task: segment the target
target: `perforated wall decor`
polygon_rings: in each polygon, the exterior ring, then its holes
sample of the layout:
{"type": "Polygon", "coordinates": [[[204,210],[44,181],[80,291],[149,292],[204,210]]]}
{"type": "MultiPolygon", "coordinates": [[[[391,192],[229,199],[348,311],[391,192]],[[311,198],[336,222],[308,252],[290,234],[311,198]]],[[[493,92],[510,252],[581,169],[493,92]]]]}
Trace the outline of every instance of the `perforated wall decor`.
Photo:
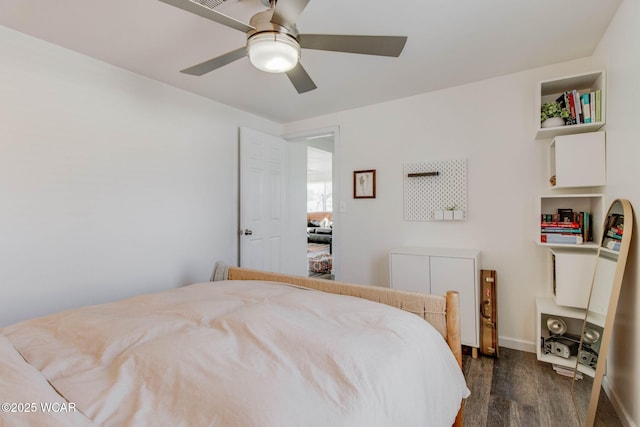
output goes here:
{"type": "Polygon", "coordinates": [[[466,197],[467,190],[466,165],[466,159],[457,160],[410,163],[404,165],[404,221],[432,221],[441,218],[442,212],[456,210],[461,217],[457,216],[457,220],[466,219],[467,206],[466,197]],[[428,174],[437,172],[437,174],[428,174]]]}

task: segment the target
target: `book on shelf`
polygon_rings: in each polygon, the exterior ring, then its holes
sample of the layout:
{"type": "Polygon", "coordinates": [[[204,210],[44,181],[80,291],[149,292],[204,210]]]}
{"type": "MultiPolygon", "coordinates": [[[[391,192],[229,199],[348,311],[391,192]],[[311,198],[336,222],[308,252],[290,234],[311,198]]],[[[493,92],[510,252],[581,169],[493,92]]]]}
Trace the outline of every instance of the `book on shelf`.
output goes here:
{"type": "Polygon", "coordinates": [[[583,112],[584,123],[591,123],[591,115],[590,94],[586,93],[581,95],[581,105],[583,112]]]}
{"type": "Polygon", "coordinates": [[[558,244],[583,244],[584,242],[583,238],[581,234],[574,234],[552,233],[541,233],[540,239],[541,243],[558,244]]]}
{"type": "Polygon", "coordinates": [[[570,125],[600,122],[602,118],[601,107],[601,89],[596,89],[598,90],[582,93],[577,90],[572,90],[563,92],[554,100],[569,111],[569,117],[565,118],[565,124],[570,125]]]}
{"type": "Polygon", "coordinates": [[[590,212],[580,212],[580,215],[578,219],[580,223],[583,230],[583,237],[585,241],[593,241],[592,230],[592,220],[590,212]]]}
{"type": "Polygon", "coordinates": [[[577,124],[576,113],[575,103],[574,99],[573,94],[572,92],[565,92],[567,95],[569,102],[569,107],[570,119],[570,123],[568,124],[577,124]]]}
{"type": "Polygon", "coordinates": [[[564,208],[559,208],[557,211],[559,219],[558,221],[561,222],[572,222],[574,218],[574,213],[572,209],[564,208]]]}
{"type": "Polygon", "coordinates": [[[580,95],[577,90],[573,90],[572,93],[575,106],[576,114],[576,124],[579,124],[584,123],[583,118],[583,114],[581,106],[580,97],[580,95]]]}
{"type": "Polygon", "coordinates": [[[594,94],[595,94],[595,121],[599,123],[602,119],[601,118],[601,90],[596,90],[594,94]]]}
{"type": "Polygon", "coordinates": [[[541,214],[540,230],[542,243],[571,244],[581,244],[588,241],[592,241],[591,215],[587,212],[575,212],[570,209],[558,209],[558,214],[541,214]]]}
{"type": "Polygon", "coordinates": [[[579,222],[574,221],[566,222],[554,221],[552,220],[546,221],[543,219],[541,223],[541,227],[553,227],[574,228],[580,228],[580,226],[579,222]]]}
{"type": "Polygon", "coordinates": [[[583,377],[582,373],[572,368],[563,366],[556,364],[552,364],[553,370],[557,373],[561,375],[573,378],[575,374],[575,379],[583,379],[583,377]]]}
{"type": "Polygon", "coordinates": [[[580,228],[564,227],[559,227],[553,226],[549,227],[541,226],[541,232],[544,233],[548,233],[571,234],[582,234],[583,232],[584,231],[580,228]]]}
{"type": "Polygon", "coordinates": [[[575,234],[577,233],[582,234],[583,231],[581,225],[577,222],[541,222],[540,226],[541,232],[545,232],[568,233],[575,234]]]}
{"type": "Polygon", "coordinates": [[[574,90],[569,92],[568,91],[570,103],[570,112],[572,119],[572,124],[580,124],[580,111],[581,113],[579,98],[579,94],[574,90]]]}

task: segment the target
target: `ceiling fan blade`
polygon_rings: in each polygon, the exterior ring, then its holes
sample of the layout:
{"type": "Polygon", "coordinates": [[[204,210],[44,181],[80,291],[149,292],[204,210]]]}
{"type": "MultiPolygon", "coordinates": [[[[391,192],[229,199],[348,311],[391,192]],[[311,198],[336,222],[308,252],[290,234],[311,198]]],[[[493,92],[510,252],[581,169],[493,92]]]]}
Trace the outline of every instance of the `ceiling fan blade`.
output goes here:
{"type": "Polygon", "coordinates": [[[316,89],[317,87],[304,68],[299,62],[294,68],[286,73],[291,82],[294,86],[298,93],[300,94],[316,89]]]}
{"type": "Polygon", "coordinates": [[[277,0],[271,22],[291,30],[296,26],[297,19],[310,0],[277,0]]]}
{"type": "Polygon", "coordinates": [[[254,27],[237,20],[228,16],[215,11],[199,3],[189,0],[159,0],[165,3],[186,11],[190,12],[218,23],[246,33],[255,29],[254,27]]]}
{"type": "Polygon", "coordinates": [[[247,55],[245,46],[222,55],[185,69],[180,71],[183,73],[198,76],[200,76],[212,71],[239,59],[247,55]]]}
{"type": "Polygon", "coordinates": [[[298,41],[302,48],[352,53],[383,56],[398,57],[402,51],[407,40],[406,36],[372,36],[350,35],[303,34],[299,34],[298,41]]]}

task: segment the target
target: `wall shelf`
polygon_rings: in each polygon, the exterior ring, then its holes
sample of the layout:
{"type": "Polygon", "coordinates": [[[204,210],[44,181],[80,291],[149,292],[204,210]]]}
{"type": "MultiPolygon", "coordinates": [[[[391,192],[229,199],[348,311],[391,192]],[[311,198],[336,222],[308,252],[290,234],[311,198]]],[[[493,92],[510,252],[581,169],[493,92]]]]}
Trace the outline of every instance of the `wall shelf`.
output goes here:
{"type": "Polygon", "coordinates": [[[541,340],[536,347],[537,359],[541,361],[575,369],[577,365],[578,371],[592,377],[595,375],[595,370],[587,366],[581,364],[577,364],[577,358],[575,355],[566,358],[551,354],[545,354],[543,347],[543,340],[549,338],[550,334],[546,326],[546,319],[549,317],[560,317],[568,324],[568,332],[581,336],[581,327],[585,319],[586,311],[581,309],[560,306],[554,303],[553,299],[540,297],[536,299],[536,317],[538,320],[536,328],[537,337],[541,340]]]}
{"type": "Polygon", "coordinates": [[[581,249],[597,249],[599,246],[599,242],[585,242],[581,244],[541,243],[540,217],[542,213],[549,214],[556,213],[558,209],[570,208],[577,212],[583,211],[591,214],[591,223],[592,235],[596,240],[601,233],[604,216],[604,195],[599,193],[587,194],[577,194],[569,193],[565,194],[540,195],[536,204],[535,239],[536,243],[541,246],[562,247],[581,249]]]}
{"type": "Polygon", "coordinates": [[[536,139],[550,139],[558,136],[596,131],[606,124],[606,78],[604,70],[542,81],[538,84],[535,109],[536,139]],[[541,128],[540,118],[541,104],[554,101],[566,91],[571,91],[576,90],[581,93],[588,93],[594,91],[599,90],[601,95],[601,112],[600,121],[591,123],[585,123],[545,128],[541,128]]]}
{"type": "Polygon", "coordinates": [[[411,173],[407,174],[407,176],[412,178],[415,177],[423,177],[438,176],[439,174],[439,172],[435,171],[437,172],[429,172],[415,173],[411,173]]]}

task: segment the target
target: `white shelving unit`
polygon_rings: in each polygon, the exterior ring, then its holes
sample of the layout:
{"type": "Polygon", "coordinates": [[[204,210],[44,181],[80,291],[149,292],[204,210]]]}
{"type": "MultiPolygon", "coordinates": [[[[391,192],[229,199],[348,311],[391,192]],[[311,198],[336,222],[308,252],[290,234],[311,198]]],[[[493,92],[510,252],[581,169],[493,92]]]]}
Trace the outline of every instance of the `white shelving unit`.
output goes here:
{"type": "MultiPolygon", "coordinates": [[[[568,358],[561,357],[561,353],[547,354],[544,345],[545,340],[551,337],[546,322],[549,317],[559,317],[568,325],[567,333],[578,338],[581,334],[595,267],[604,261],[597,257],[606,209],[604,194],[590,192],[606,185],[605,152],[605,132],[597,132],[606,122],[606,73],[601,70],[538,82],[535,100],[536,139],[550,139],[548,147],[548,169],[551,194],[539,196],[536,203],[535,240],[538,245],[548,247],[551,259],[550,279],[554,295],[550,297],[536,299],[536,332],[540,341],[537,347],[538,360],[574,369],[593,377],[595,373],[594,369],[578,363],[576,354],[568,358]],[[575,91],[582,94],[600,91],[600,120],[589,123],[542,128],[540,121],[541,104],[555,101],[565,93],[575,91]],[[593,241],[576,244],[541,243],[541,231],[540,224],[541,214],[557,214],[559,209],[571,209],[575,212],[588,212],[591,217],[590,224],[593,241]],[[582,194],[571,192],[582,187],[582,194]]],[[[597,327],[601,321],[589,318],[597,327]]],[[[552,346],[558,346],[558,341],[552,341],[552,346]]]]}
{"type": "Polygon", "coordinates": [[[580,134],[559,136],[555,137],[549,147],[549,177],[555,177],[555,184],[551,184],[552,189],[584,187],[597,187],[606,185],[605,146],[605,132],[593,132],[580,134]]]}
{"type": "Polygon", "coordinates": [[[606,122],[606,78],[604,70],[542,81],[538,84],[536,100],[535,116],[536,130],[536,139],[549,139],[561,135],[575,134],[595,131],[601,128],[606,122]],[[540,117],[541,106],[543,103],[555,101],[563,92],[574,90],[584,93],[600,90],[601,96],[601,121],[590,123],[545,128],[541,128],[540,117]]]}

